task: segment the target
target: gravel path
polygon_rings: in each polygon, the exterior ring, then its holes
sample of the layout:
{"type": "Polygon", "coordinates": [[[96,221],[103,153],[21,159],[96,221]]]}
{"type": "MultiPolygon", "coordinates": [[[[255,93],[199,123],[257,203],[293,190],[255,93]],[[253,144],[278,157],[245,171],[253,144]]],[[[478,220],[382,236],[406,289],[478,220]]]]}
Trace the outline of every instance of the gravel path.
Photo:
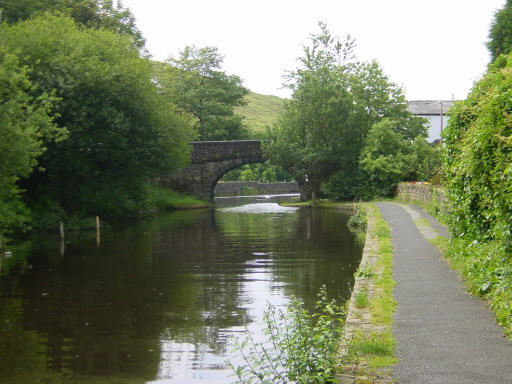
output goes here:
{"type": "Polygon", "coordinates": [[[501,329],[494,321],[494,315],[486,306],[484,302],[466,293],[461,277],[448,266],[437,249],[428,242],[415,226],[409,214],[399,204],[385,203],[376,204],[392,230],[392,239],[395,250],[394,267],[394,277],[397,283],[393,294],[398,304],[392,329],[397,341],[397,355],[399,362],[393,369],[393,376],[398,383],[459,384],[469,383],[496,384],[512,383],[512,344],[505,338],[501,329]]]}

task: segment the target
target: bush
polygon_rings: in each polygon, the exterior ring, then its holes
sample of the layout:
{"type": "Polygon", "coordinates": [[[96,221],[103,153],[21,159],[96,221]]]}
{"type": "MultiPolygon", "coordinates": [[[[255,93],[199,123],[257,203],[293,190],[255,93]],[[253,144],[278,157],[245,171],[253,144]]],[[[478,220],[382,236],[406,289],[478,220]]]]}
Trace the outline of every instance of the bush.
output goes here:
{"type": "Polygon", "coordinates": [[[334,300],[328,301],[325,285],[319,292],[315,313],[310,314],[304,306],[304,301],[293,297],[285,312],[269,305],[265,314],[267,342],[256,344],[250,335],[239,347],[245,360],[245,365],[234,368],[239,384],[258,383],[279,383],[316,384],[327,383],[333,381],[343,322],[343,311],[334,300]]]}

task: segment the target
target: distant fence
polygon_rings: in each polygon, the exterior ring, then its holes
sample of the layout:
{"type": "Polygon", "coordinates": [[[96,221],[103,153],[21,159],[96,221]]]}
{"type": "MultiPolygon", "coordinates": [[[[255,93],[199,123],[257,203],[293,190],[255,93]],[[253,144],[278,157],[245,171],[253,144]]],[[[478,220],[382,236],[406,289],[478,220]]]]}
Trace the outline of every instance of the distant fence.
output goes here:
{"type": "Polygon", "coordinates": [[[236,196],[250,194],[283,194],[300,193],[298,184],[294,182],[286,182],[264,183],[246,181],[248,182],[218,182],[214,190],[214,194],[217,196],[236,196]]]}
{"type": "Polygon", "coordinates": [[[447,200],[445,196],[444,191],[441,187],[435,186],[429,183],[419,182],[403,182],[398,184],[397,193],[399,198],[405,201],[417,201],[428,204],[436,204],[443,209],[448,209],[447,200]]]}

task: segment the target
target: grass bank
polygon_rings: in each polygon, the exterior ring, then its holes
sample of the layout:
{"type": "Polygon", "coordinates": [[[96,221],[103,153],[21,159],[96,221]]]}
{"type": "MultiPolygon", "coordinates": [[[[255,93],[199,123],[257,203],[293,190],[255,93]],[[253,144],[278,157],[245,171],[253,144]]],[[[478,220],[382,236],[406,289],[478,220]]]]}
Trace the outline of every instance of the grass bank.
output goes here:
{"type": "Polygon", "coordinates": [[[147,188],[146,210],[151,211],[161,211],[179,209],[192,209],[209,207],[210,203],[200,200],[196,198],[178,193],[171,190],[171,189],[151,184],[147,188]]]}
{"type": "Polygon", "coordinates": [[[364,204],[367,214],[367,230],[366,241],[362,259],[358,270],[355,275],[356,279],[352,296],[348,306],[348,311],[345,329],[345,336],[343,352],[344,356],[343,363],[339,370],[344,373],[339,377],[345,382],[366,383],[391,382],[390,373],[388,367],[396,363],[395,348],[395,340],[391,331],[392,317],[396,307],[392,294],[395,283],[392,276],[393,256],[393,248],[391,242],[391,234],[387,224],[376,207],[372,204],[364,204]]]}

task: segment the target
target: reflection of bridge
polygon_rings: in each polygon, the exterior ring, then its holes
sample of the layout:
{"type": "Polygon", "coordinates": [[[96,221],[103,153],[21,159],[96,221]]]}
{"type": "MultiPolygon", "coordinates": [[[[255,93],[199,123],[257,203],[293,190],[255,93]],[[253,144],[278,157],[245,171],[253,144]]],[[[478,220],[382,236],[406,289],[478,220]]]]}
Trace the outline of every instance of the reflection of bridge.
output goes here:
{"type": "Polygon", "coordinates": [[[245,164],[265,162],[265,158],[261,149],[261,140],[246,140],[244,141],[214,141],[192,142],[191,161],[187,167],[177,172],[173,178],[166,184],[176,191],[197,197],[203,200],[212,200],[215,186],[222,176],[230,170],[245,164]]]}

